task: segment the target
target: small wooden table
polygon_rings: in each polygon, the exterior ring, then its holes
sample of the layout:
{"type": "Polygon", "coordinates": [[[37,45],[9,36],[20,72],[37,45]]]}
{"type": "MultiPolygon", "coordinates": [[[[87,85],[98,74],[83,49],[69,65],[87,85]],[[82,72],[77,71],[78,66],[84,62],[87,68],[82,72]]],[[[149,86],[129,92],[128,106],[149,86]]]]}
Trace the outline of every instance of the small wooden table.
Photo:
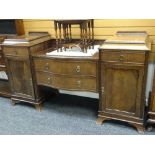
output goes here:
{"type": "Polygon", "coordinates": [[[87,47],[90,47],[94,42],[94,21],[93,19],[89,19],[87,20],[54,20],[54,24],[56,40],[56,45],[57,49],[61,48],[62,50],[62,47],[66,48],[70,46],[78,46],[85,52],[87,51],[87,47]],[[72,40],[72,25],[79,25],[80,31],[80,38],[78,42],[79,43],[72,42],[75,40],[72,40]],[[62,31],[63,29],[63,33],[62,35],[62,31]]]}

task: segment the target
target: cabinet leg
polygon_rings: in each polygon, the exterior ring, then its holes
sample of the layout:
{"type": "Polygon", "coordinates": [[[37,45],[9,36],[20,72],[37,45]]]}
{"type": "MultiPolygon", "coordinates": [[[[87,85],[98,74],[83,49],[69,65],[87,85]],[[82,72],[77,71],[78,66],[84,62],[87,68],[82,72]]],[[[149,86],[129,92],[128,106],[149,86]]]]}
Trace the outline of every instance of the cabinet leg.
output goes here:
{"type": "Polygon", "coordinates": [[[153,129],[152,125],[148,125],[150,126],[147,126],[146,130],[149,132],[151,132],[153,129]]]}
{"type": "Polygon", "coordinates": [[[131,125],[135,127],[137,129],[138,133],[143,134],[144,134],[145,129],[143,125],[131,123],[131,125]]]}
{"type": "Polygon", "coordinates": [[[14,100],[11,100],[11,103],[14,107],[16,103],[14,100]]]}
{"type": "Polygon", "coordinates": [[[98,117],[96,121],[97,126],[98,125],[102,125],[105,120],[109,120],[109,118],[102,117],[98,117]]]}
{"type": "Polygon", "coordinates": [[[36,104],[34,105],[37,111],[41,112],[42,108],[41,104],[36,104]]]}

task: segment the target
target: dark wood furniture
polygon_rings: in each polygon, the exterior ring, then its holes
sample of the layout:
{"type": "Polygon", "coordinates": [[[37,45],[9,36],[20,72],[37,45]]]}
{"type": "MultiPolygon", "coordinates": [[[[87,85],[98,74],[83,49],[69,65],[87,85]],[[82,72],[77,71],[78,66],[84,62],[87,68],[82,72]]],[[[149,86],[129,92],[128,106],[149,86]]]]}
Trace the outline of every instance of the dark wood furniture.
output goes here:
{"type": "Polygon", "coordinates": [[[145,120],[145,93],[146,79],[148,63],[148,56],[150,49],[150,44],[147,39],[147,37],[144,33],[144,36],[140,35],[141,36],[125,36],[127,35],[121,36],[117,36],[105,41],[105,44],[100,47],[99,66],[99,72],[100,82],[99,86],[100,96],[99,111],[98,115],[97,124],[102,124],[106,120],[114,119],[127,122],[131,124],[137,128],[138,132],[144,132],[145,120]]]}
{"type": "Polygon", "coordinates": [[[3,43],[4,39],[9,38],[11,38],[18,35],[23,35],[25,33],[24,30],[23,20],[17,19],[15,20],[11,19],[8,19],[4,20],[0,20],[0,96],[9,97],[11,97],[11,92],[8,81],[7,75],[6,66],[3,53],[2,51],[1,44],[3,43]]]}
{"type": "Polygon", "coordinates": [[[87,48],[93,46],[94,42],[94,21],[93,19],[90,19],[86,20],[54,20],[54,24],[56,40],[56,46],[58,50],[60,47],[61,51],[63,46],[65,49],[70,47],[71,49],[73,46],[77,46],[85,52],[87,51],[87,48]],[[74,42],[74,40],[72,38],[72,26],[75,25],[79,26],[80,30],[80,38],[78,42],[74,42]]]}
{"type": "MultiPolygon", "coordinates": [[[[6,71],[6,68],[3,54],[1,46],[0,47],[0,71],[6,71]]],[[[0,35],[0,43],[1,45],[6,37],[5,35],[0,35]]]]}
{"type": "MultiPolygon", "coordinates": [[[[11,93],[9,85],[7,76],[6,71],[6,67],[4,57],[1,46],[0,47],[0,96],[9,97],[11,96],[11,93]]],[[[6,37],[5,35],[0,35],[0,44],[2,44],[2,43],[6,37]]]]}
{"type": "Polygon", "coordinates": [[[33,54],[33,58],[34,68],[36,75],[36,80],[38,85],[41,85],[53,88],[66,90],[77,91],[79,91],[98,92],[98,53],[95,55],[91,57],[72,57],[56,56],[52,56],[46,55],[46,53],[53,50],[54,49],[47,49],[47,50],[33,54]]]}
{"type": "Polygon", "coordinates": [[[11,88],[11,98],[13,105],[17,102],[23,101],[29,103],[34,104],[37,109],[40,110],[40,104],[44,98],[37,85],[36,86],[36,81],[34,72],[33,67],[32,57],[31,55],[37,51],[47,49],[50,45],[51,38],[50,35],[43,35],[33,36],[35,35],[20,36],[10,39],[5,39],[2,46],[6,64],[7,65],[7,69],[9,81],[11,88]]]}
{"type": "MultiPolygon", "coordinates": [[[[152,92],[150,94],[150,98],[148,112],[148,118],[147,122],[150,124],[154,124],[155,122],[155,73],[154,71],[153,85],[152,92]]],[[[149,128],[150,129],[153,127],[149,128]]]]}
{"type": "MultiPolygon", "coordinates": [[[[83,91],[94,92],[98,92],[98,61],[99,57],[97,52],[92,56],[86,56],[82,57],[78,56],[65,56],[47,55],[47,53],[51,52],[56,49],[53,47],[51,48],[33,53],[32,57],[33,57],[34,70],[36,75],[36,79],[37,85],[50,87],[53,88],[66,90],[75,91],[83,91]]],[[[94,43],[97,44],[103,44],[104,40],[95,40],[94,43]]]]}
{"type": "MultiPolygon", "coordinates": [[[[58,52],[60,55],[48,55],[47,53],[51,52],[61,47],[70,48],[77,45],[81,48],[86,48],[90,45],[95,45],[93,30],[93,21],[91,20],[84,20],[72,21],[67,20],[65,21],[59,20],[55,21],[56,39],[56,47],[54,47],[50,36],[45,33],[37,33],[31,32],[30,35],[24,36],[20,36],[10,39],[6,38],[2,45],[3,52],[5,60],[7,74],[9,79],[9,83],[11,88],[11,99],[14,106],[16,103],[21,101],[30,103],[35,105],[36,109],[41,110],[41,106],[40,106],[44,99],[44,95],[39,86],[45,86],[53,88],[74,91],[78,91],[99,92],[99,109],[97,123],[102,125],[103,121],[113,119],[127,122],[135,126],[140,133],[144,131],[146,121],[145,119],[146,115],[145,110],[145,95],[146,79],[148,63],[148,57],[150,49],[150,43],[145,32],[136,33],[132,35],[128,32],[124,33],[120,32],[114,37],[108,40],[100,47],[100,51],[91,56],[63,56],[58,52]],[[81,32],[81,38],[79,45],[77,40],[72,39],[71,30],[71,24],[80,24],[81,32]],[[59,30],[59,39],[57,32],[57,26],[59,30]],[[63,28],[63,41],[61,32],[63,28]],[[92,27],[91,33],[89,32],[91,27],[92,27]]],[[[152,120],[152,111],[154,111],[154,105],[152,101],[152,108],[149,113],[152,120]]]]}

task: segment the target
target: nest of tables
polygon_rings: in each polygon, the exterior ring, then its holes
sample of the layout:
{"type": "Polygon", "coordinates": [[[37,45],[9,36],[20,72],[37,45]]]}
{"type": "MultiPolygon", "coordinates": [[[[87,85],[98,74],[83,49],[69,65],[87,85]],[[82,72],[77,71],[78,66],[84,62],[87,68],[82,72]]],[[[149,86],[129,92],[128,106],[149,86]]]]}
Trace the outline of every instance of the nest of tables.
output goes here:
{"type": "Polygon", "coordinates": [[[56,40],[56,45],[57,51],[62,51],[62,48],[68,48],[77,47],[84,52],[87,52],[87,48],[93,48],[94,46],[94,20],[92,19],[88,19],[86,20],[54,20],[54,24],[56,40]],[[75,41],[75,39],[72,39],[72,31],[73,25],[78,25],[80,30],[80,39],[79,39],[75,41]]]}

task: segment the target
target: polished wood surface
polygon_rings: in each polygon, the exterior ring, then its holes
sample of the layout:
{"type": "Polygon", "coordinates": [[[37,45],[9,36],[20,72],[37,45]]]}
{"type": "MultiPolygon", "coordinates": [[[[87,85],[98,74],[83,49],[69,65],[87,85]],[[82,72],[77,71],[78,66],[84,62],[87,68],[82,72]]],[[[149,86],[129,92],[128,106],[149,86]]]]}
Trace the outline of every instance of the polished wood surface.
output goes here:
{"type": "MultiPolygon", "coordinates": [[[[34,91],[33,83],[32,78],[32,73],[30,69],[30,60],[29,62],[26,58],[12,57],[6,57],[6,60],[8,72],[10,74],[8,74],[11,86],[12,92],[12,96],[16,96],[20,97],[33,99],[35,98],[34,91]]],[[[4,50],[6,50],[5,48],[4,50]]]]}
{"type": "Polygon", "coordinates": [[[38,71],[36,75],[37,79],[37,84],[40,85],[48,86],[54,88],[60,89],[69,90],[84,91],[97,92],[97,81],[95,77],[78,76],[73,76],[55,75],[48,73],[44,72],[40,72],[38,71]]]}
{"type": "MultiPolygon", "coordinates": [[[[54,47],[48,49],[34,53],[33,52],[33,57],[34,69],[36,74],[37,80],[37,84],[46,86],[58,89],[70,90],[83,91],[94,92],[98,92],[98,59],[99,57],[97,52],[94,56],[88,57],[73,57],[55,56],[47,55],[46,53],[50,52],[56,48],[54,47]]],[[[103,40],[101,41],[97,40],[94,42],[97,44],[101,44],[105,41],[103,40]]]]}
{"type": "Polygon", "coordinates": [[[101,66],[101,79],[103,79],[102,84],[102,92],[103,102],[105,102],[106,103],[102,105],[103,110],[108,112],[125,115],[130,116],[132,116],[130,115],[142,117],[143,114],[140,113],[141,96],[136,94],[141,94],[142,87],[142,83],[143,71],[144,71],[143,66],[135,66],[119,65],[106,64],[102,63],[101,66]],[[104,96],[105,92],[107,94],[104,96]]]}
{"type": "Polygon", "coordinates": [[[40,71],[49,72],[54,74],[69,75],[80,75],[91,76],[96,77],[97,70],[97,66],[96,62],[76,60],[69,60],[68,59],[67,64],[65,60],[57,59],[51,59],[53,58],[48,59],[44,59],[38,58],[39,59],[35,59],[34,62],[36,69],[36,70],[40,71]]]}
{"type": "MultiPolygon", "coordinates": [[[[145,120],[145,94],[146,78],[147,72],[148,56],[149,52],[145,50],[131,50],[113,49],[111,47],[108,49],[106,45],[104,50],[104,44],[100,49],[99,65],[100,67],[100,77],[99,75],[100,81],[99,87],[100,95],[100,101],[98,119],[96,123],[101,124],[106,120],[114,119],[118,120],[125,121],[135,126],[140,133],[144,132],[145,120]]],[[[124,42],[123,45],[124,47],[124,42]]],[[[110,46],[110,42],[109,45],[110,46]]]]}
{"type": "Polygon", "coordinates": [[[100,124],[105,120],[113,119],[125,121],[136,127],[139,132],[144,132],[145,99],[144,95],[145,89],[145,83],[147,70],[148,56],[148,50],[139,50],[115,49],[108,49],[101,45],[99,60],[97,55],[90,57],[80,58],[82,57],[65,57],[49,56],[45,53],[51,51],[49,44],[49,36],[46,38],[37,40],[29,39],[34,43],[25,44],[7,45],[3,45],[4,54],[5,54],[6,61],[10,84],[12,89],[12,97],[13,105],[17,102],[22,101],[37,105],[36,107],[39,111],[41,109],[37,106],[43,102],[43,96],[39,89],[38,85],[46,86],[58,89],[82,91],[97,92],[99,91],[100,95],[100,100],[99,113],[97,123],[100,124]]]}
{"type": "Polygon", "coordinates": [[[150,100],[148,112],[148,123],[150,124],[154,124],[155,122],[155,73],[154,71],[153,85],[152,91],[150,96],[150,100]]]}
{"type": "Polygon", "coordinates": [[[133,51],[128,51],[122,50],[124,51],[118,50],[114,50],[110,51],[104,51],[104,53],[101,53],[101,58],[103,61],[112,62],[117,62],[132,63],[144,63],[145,61],[145,54],[141,52],[133,51]],[[134,57],[133,55],[134,53],[134,57]]]}
{"type": "Polygon", "coordinates": [[[33,55],[33,59],[35,71],[36,72],[37,82],[38,85],[43,85],[48,86],[53,88],[69,90],[87,91],[94,92],[98,92],[98,60],[93,58],[86,58],[82,59],[77,57],[72,58],[68,57],[69,58],[49,56],[46,55],[46,57],[43,55],[33,55]]]}
{"type": "Polygon", "coordinates": [[[38,36],[38,40],[36,36],[27,36],[23,36],[12,38],[11,42],[12,41],[17,41],[17,43],[16,44],[5,44],[5,41],[3,45],[2,44],[6,63],[10,86],[11,86],[11,93],[12,91],[11,98],[14,105],[17,102],[22,101],[30,103],[36,105],[36,104],[40,105],[43,99],[43,95],[40,90],[36,83],[36,79],[33,68],[32,56],[31,55],[37,51],[40,50],[44,50],[42,49],[48,48],[50,39],[48,35],[44,35],[42,36],[38,36]],[[19,43],[18,44],[18,40],[20,42],[20,39],[28,40],[28,43],[19,43]]]}
{"type": "Polygon", "coordinates": [[[29,57],[29,52],[27,48],[23,48],[11,47],[4,47],[3,50],[5,50],[5,55],[8,56],[14,56],[17,57],[15,56],[19,57],[17,56],[27,58],[29,57]]]}
{"type": "MultiPolygon", "coordinates": [[[[94,56],[88,57],[73,57],[55,56],[47,55],[46,53],[50,52],[56,49],[53,47],[48,49],[34,53],[33,52],[33,57],[34,69],[36,74],[37,80],[37,84],[46,86],[58,89],[72,90],[81,91],[98,92],[98,59],[99,57],[97,52],[94,56]]],[[[105,41],[104,40],[100,41],[96,40],[95,43],[97,44],[101,44],[105,41]]]]}
{"type": "MultiPolygon", "coordinates": [[[[114,62],[102,61],[100,65],[101,65],[101,90],[100,94],[101,98],[100,104],[99,117],[103,115],[104,117],[118,119],[124,120],[133,124],[139,124],[144,125],[144,111],[145,107],[144,92],[145,79],[144,76],[146,76],[146,69],[145,64],[147,60],[148,55],[144,52],[143,54],[145,57],[145,62],[141,63],[130,63],[126,64],[120,61],[116,62],[114,62]]],[[[133,56],[134,58],[134,54],[133,52],[133,56]]],[[[139,127],[138,130],[140,130],[139,127]]],[[[109,54],[111,53],[110,51],[109,54]]]]}

